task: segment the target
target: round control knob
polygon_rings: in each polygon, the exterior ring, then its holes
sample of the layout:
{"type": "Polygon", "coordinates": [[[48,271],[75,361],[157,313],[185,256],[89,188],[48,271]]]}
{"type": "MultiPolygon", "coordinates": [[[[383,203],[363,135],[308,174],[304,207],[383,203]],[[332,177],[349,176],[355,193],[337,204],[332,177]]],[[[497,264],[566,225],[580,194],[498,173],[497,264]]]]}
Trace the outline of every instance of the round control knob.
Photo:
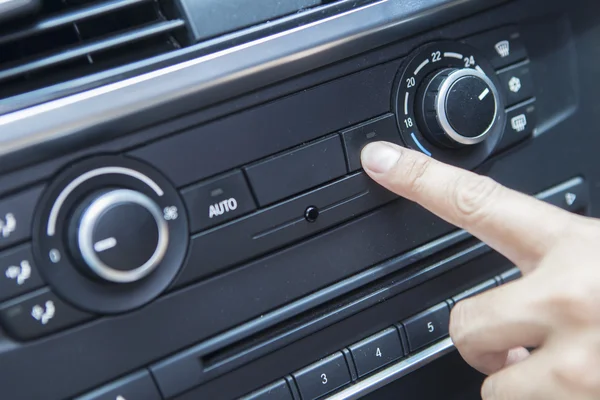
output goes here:
{"type": "Polygon", "coordinates": [[[93,196],[83,203],[78,212],[79,218],[75,219],[72,228],[70,244],[74,252],[82,262],[84,268],[98,277],[113,283],[129,283],[138,281],[150,274],[162,261],[168,248],[169,238],[169,229],[159,206],[147,196],[137,191],[126,189],[116,189],[93,196]]]}
{"type": "Polygon", "coordinates": [[[475,145],[484,141],[492,131],[499,118],[498,113],[500,100],[498,92],[494,84],[484,73],[474,69],[454,69],[450,68],[432,74],[425,83],[420,91],[418,105],[420,109],[418,115],[425,128],[423,133],[439,144],[449,147],[455,147],[475,145]]]}

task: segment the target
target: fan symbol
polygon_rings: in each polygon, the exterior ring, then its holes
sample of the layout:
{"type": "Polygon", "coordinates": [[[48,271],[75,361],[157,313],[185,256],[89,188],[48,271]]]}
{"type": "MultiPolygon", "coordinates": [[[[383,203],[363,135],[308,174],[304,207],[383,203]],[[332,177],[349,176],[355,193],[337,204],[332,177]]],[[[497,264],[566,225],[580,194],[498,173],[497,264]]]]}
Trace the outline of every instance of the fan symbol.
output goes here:
{"type": "Polygon", "coordinates": [[[176,206],[170,206],[164,208],[163,213],[164,218],[166,221],[175,220],[178,218],[178,210],[176,206]]]}
{"type": "Polygon", "coordinates": [[[509,82],[509,88],[512,92],[517,93],[521,90],[522,86],[521,81],[518,77],[512,77],[509,82]]]}

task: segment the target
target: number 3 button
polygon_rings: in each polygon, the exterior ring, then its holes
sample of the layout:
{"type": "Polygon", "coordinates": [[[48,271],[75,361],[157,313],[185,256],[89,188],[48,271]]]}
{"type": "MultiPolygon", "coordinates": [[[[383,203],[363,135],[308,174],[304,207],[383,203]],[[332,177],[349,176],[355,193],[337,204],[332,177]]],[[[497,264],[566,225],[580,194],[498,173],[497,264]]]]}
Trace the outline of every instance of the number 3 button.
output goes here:
{"type": "Polygon", "coordinates": [[[305,368],[293,374],[303,400],[314,400],[334,391],[351,382],[351,378],[347,364],[342,353],[337,353],[305,368]]]}
{"type": "Polygon", "coordinates": [[[449,326],[450,312],[447,303],[442,303],[407,320],[403,324],[406,331],[410,350],[412,352],[441,339],[447,336],[449,332],[449,326]]]}

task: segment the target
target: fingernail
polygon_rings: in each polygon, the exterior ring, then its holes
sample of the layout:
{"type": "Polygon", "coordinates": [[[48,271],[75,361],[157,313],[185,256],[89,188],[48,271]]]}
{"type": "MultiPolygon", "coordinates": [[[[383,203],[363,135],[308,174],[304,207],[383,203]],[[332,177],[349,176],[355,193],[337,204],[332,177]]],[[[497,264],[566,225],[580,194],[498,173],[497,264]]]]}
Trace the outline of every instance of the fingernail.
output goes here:
{"type": "Polygon", "coordinates": [[[381,174],[390,171],[398,161],[401,155],[399,150],[387,144],[379,142],[375,142],[367,145],[363,150],[361,156],[361,160],[364,168],[372,172],[381,174]]]}
{"type": "Polygon", "coordinates": [[[481,392],[482,398],[484,400],[493,400],[494,393],[493,392],[493,385],[490,379],[486,379],[483,384],[481,392]]]}

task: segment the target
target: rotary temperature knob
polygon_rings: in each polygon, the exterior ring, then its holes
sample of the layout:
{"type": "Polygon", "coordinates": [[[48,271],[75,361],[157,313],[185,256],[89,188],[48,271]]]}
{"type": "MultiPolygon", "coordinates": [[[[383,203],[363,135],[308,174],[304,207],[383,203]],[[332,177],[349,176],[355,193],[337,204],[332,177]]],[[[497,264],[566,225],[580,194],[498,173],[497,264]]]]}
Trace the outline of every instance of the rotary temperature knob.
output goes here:
{"type": "Polygon", "coordinates": [[[117,189],[97,193],[83,202],[76,212],[70,228],[70,246],[80,265],[87,273],[112,283],[132,283],[142,279],[154,271],[164,258],[169,244],[169,229],[160,207],[149,197],[137,191],[126,189],[117,189]]]}
{"type": "Polygon", "coordinates": [[[426,79],[417,95],[417,117],[423,128],[423,133],[437,144],[448,147],[458,147],[476,145],[486,140],[499,120],[499,106],[500,100],[498,92],[492,81],[483,73],[475,69],[466,68],[460,69],[448,68],[433,73],[426,79]]]}
{"type": "Polygon", "coordinates": [[[393,94],[392,103],[403,144],[440,161],[467,169],[473,169],[492,156],[502,139],[506,124],[504,97],[499,94],[500,83],[494,68],[477,50],[463,43],[448,41],[441,41],[428,44],[414,51],[407,59],[406,63],[399,69],[393,94]]]}

